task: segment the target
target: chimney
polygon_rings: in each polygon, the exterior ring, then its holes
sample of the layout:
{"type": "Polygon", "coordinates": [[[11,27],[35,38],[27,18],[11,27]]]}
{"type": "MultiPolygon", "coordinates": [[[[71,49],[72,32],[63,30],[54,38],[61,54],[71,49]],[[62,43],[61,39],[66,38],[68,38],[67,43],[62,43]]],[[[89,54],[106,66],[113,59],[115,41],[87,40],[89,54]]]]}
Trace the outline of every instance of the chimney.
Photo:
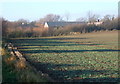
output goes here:
{"type": "Polygon", "coordinates": [[[98,18],[98,23],[100,21],[98,18]]]}

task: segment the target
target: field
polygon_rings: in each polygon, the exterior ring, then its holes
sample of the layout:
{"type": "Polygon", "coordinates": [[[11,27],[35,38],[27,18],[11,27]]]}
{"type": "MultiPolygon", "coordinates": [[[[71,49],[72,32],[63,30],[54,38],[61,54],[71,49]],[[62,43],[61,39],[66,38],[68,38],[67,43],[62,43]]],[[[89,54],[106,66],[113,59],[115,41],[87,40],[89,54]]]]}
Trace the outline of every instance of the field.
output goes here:
{"type": "Polygon", "coordinates": [[[23,53],[25,57],[32,65],[36,67],[36,69],[41,71],[44,73],[46,73],[55,80],[60,81],[65,81],[63,82],[70,81],[77,81],[81,82],[92,81],[102,82],[111,81],[117,81],[118,77],[118,51],[120,51],[118,47],[118,33],[117,31],[107,32],[109,31],[106,31],[102,32],[98,32],[83,34],[68,36],[45,37],[33,38],[17,38],[11,39],[11,42],[23,53]]]}

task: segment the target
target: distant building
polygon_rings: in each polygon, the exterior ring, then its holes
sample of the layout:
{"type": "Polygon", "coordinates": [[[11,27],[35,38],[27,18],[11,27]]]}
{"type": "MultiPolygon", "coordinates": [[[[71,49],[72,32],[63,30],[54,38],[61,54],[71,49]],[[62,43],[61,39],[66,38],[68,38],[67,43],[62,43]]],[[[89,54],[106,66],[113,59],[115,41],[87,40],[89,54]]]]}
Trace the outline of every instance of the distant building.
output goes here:
{"type": "Polygon", "coordinates": [[[71,25],[77,25],[82,24],[93,25],[93,24],[97,26],[103,24],[103,22],[102,21],[92,22],[87,22],[89,23],[83,22],[61,22],[57,21],[59,22],[46,22],[43,24],[44,28],[57,28],[66,26],[71,25]]]}
{"type": "Polygon", "coordinates": [[[59,22],[45,22],[44,24],[44,28],[54,28],[63,27],[69,25],[74,25],[81,24],[85,24],[85,22],[61,22],[57,21],[59,22]]]}
{"type": "Polygon", "coordinates": [[[88,25],[93,25],[93,24],[97,26],[103,24],[103,22],[89,22],[88,25]]]}
{"type": "Polygon", "coordinates": [[[103,24],[103,21],[100,21],[98,18],[98,21],[94,22],[88,22],[87,25],[93,25],[93,24],[97,26],[103,24]]]}

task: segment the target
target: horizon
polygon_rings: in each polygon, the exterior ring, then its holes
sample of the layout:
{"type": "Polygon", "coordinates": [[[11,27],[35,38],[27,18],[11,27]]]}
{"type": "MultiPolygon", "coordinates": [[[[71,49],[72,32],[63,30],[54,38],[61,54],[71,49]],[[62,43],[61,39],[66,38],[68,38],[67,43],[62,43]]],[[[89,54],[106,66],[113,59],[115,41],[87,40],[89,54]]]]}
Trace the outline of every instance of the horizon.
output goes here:
{"type": "Polygon", "coordinates": [[[70,3],[68,0],[66,1],[61,0],[61,1],[50,0],[46,1],[48,0],[42,1],[29,1],[31,2],[27,1],[20,1],[18,0],[18,2],[13,0],[11,0],[11,2],[6,1],[2,1],[0,4],[2,9],[0,9],[1,13],[0,16],[1,16],[6,19],[10,21],[16,21],[20,19],[23,19],[31,21],[35,21],[40,19],[41,18],[42,18],[48,14],[56,14],[62,16],[60,17],[65,17],[65,14],[69,14],[69,21],[74,21],[78,18],[84,17],[82,18],[87,18],[87,14],[90,10],[93,14],[96,14],[100,16],[100,18],[102,18],[106,15],[112,15],[116,17],[118,16],[118,4],[119,0],[103,1],[104,0],[100,1],[101,0],[96,1],[92,0],[88,1],[84,0],[85,1],[81,0],[80,1],[76,0],[73,0],[75,1],[71,0],[70,3]]]}

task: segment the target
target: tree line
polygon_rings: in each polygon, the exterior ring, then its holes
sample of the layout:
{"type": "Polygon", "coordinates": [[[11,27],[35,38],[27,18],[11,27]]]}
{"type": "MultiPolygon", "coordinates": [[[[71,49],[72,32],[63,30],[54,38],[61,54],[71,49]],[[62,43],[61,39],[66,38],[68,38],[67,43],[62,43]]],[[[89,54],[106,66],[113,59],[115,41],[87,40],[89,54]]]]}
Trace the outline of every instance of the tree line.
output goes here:
{"type": "MultiPolygon", "coordinates": [[[[120,29],[119,24],[118,24],[120,20],[118,19],[120,18],[109,15],[104,16],[104,18],[100,20],[101,22],[102,20],[103,24],[99,25],[98,26],[93,24],[91,25],[84,24],[80,25],[70,25],[60,28],[56,28],[48,29],[43,27],[43,23],[47,21],[66,21],[59,15],[53,14],[49,14],[47,15],[43,18],[39,19],[41,20],[29,22],[28,20],[21,19],[17,21],[12,21],[14,22],[3,19],[5,18],[0,18],[0,20],[2,23],[2,36],[5,37],[9,38],[12,37],[12,38],[17,37],[36,37],[47,36],[51,36],[66,35],[71,33],[72,32],[87,33],[91,32],[95,31],[93,32],[104,30],[112,31],[113,30],[118,30],[120,29]]],[[[86,22],[93,22],[98,21],[98,18],[99,16],[95,14],[91,14],[91,12],[89,12],[88,15],[88,20],[87,20],[84,18],[79,18],[75,20],[77,21],[84,22],[88,23],[86,22]]],[[[68,21],[68,17],[66,15],[66,17],[68,21]]]]}

